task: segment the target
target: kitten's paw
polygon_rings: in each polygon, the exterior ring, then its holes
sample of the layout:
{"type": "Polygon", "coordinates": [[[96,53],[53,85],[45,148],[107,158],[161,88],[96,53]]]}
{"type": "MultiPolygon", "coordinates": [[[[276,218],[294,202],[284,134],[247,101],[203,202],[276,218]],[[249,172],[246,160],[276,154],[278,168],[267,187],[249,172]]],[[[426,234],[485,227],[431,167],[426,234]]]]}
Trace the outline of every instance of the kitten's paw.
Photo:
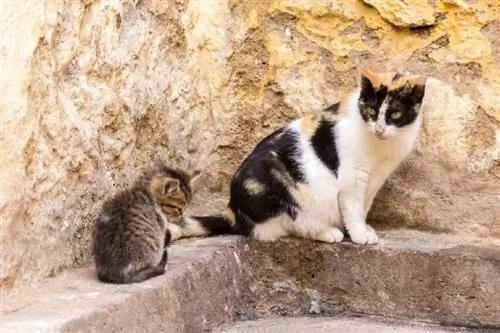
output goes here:
{"type": "Polygon", "coordinates": [[[374,244],[378,243],[378,237],[374,229],[370,226],[366,224],[362,224],[364,225],[357,226],[350,228],[348,232],[353,243],[364,245],[367,244],[374,244]]]}
{"type": "Polygon", "coordinates": [[[318,240],[321,241],[329,243],[337,243],[342,241],[344,237],[344,233],[339,229],[337,228],[330,228],[319,234],[318,240]]]}

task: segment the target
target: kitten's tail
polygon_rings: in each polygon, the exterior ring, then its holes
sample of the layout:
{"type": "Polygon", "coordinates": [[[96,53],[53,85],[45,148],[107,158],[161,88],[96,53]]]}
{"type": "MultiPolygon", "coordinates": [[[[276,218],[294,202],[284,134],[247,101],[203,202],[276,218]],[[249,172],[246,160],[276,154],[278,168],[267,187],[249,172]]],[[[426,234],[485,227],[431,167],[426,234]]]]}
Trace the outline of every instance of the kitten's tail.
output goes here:
{"type": "Polygon", "coordinates": [[[124,273],[123,269],[119,272],[102,269],[98,268],[97,272],[97,276],[99,280],[106,283],[119,284],[123,284],[136,283],[144,281],[151,278],[156,277],[165,273],[166,264],[168,258],[167,249],[165,248],[160,262],[158,265],[152,266],[148,266],[142,269],[128,272],[124,273]]]}
{"type": "Polygon", "coordinates": [[[161,260],[157,266],[148,267],[142,270],[135,272],[129,276],[125,279],[125,283],[137,283],[165,274],[166,266],[168,258],[167,248],[165,248],[161,260]]]}
{"type": "Polygon", "coordinates": [[[171,234],[168,228],[165,234],[163,253],[160,262],[156,265],[150,266],[137,270],[133,270],[129,272],[125,273],[122,268],[118,273],[108,267],[105,268],[101,265],[97,266],[97,275],[99,280],[103,282],[117,284],[121,284],[138,283],[164,274],[165,273],[168,257],[167,249],[171,242],[171,234]]]}
{"type": "Polygon", "coordinates": [[[229,207],[220,214],[208,216],[193,216],[187,217],[179,221],[169,223],[169,229],[172,237],[172,241],[179,238],[204,236],[215,235],[238,234],[240,233],[236,225],[236,217],[229,207]]]}

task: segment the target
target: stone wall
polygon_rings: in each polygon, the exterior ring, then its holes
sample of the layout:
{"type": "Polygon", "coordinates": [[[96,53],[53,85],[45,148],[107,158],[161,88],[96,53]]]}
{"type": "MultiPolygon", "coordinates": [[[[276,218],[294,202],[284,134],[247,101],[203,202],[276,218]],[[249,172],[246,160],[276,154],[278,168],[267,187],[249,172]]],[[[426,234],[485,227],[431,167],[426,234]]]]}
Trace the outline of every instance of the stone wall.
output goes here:
{"type": "Polygon", "coordinates": [[[28,1],[5,1],[1,2],[1,126],[0,219],[2,245],[0,275],[0,285],[7,290],[38,279],[56,275],[65,268],[89,263],[89,237],[92,220],[103,201],[134,179],[140,169],[148,166],[157,155],[183,168],[204,170],[195,200],[199,211],[208,213],[223,205],[229,177],[247,152],[260,139],[284,122],[334,102],[357,84],[357,67],[367,65],[379,70],[393,69],[431,75],[426,93],[424,130],[417,150],[381,191],[370,217],[376,228],[414,228],[428,231],[482,237],[500,237],[500,94],[500,3],[495,0],[430,0],[426,1],[326,0],[244,0],[104,0],[28,1]]]}

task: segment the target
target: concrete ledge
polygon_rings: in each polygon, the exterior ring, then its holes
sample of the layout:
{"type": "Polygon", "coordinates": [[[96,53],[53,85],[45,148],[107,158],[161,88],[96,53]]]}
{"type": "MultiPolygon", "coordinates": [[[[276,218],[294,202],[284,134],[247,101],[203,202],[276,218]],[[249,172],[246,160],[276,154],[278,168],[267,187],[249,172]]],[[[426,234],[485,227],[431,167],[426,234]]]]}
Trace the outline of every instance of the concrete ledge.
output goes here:
{"type": "Polygon", "coordinates": [[[236,237],[225,237],[185,240],[171,247],[168,270],[165,275],[140,284],[120,286],[98,283],[91,268],[69,271],[58,277],[19,293],[7,295],[7,303],[2,309],[2,332],[158,332],[191,333],[209,331],[231,321],[277,315],[296,316],[312,314],[329,315],[344,313],[357,313],[415,319],[454,325],[500,328],[500,245],[492,243],[486,246],[472,242],[462,245],[452,239],[427,235],[385,235],[381,245],[362,247],[347,243],[332,245],[294,239],[268,244],[236,237]]]}
{"type": "MultiPolygon", "coordinates": [[[[413,322],[409,322],[403,323],[379,318],[367,317],[350,317],[338,316],[333,318],[315,317],[283,318],[268,318],[259,320],[239,322],[216,330],[216,333],[303,333],[388,333],[430,333],[473,332],[470,330],[465,330],[462,328],[444,328],[438,325],[413,322]]],[[[486,333],[487,329],[482,332],[486,333]]]]}
{"type": "Polygon", "coordinates": [[[201,332],[231,320],[236,302],[241,293],[243,271],[237,253],[242,247],[242,239],[235,237],[221,237],[208,239],[192,240],[172,247],[166,275],[139,284],[127,285],[115,285],[99,283],[92,268],[70,271],[48,282],[16,295],[9,295],[7,307],[2,310],[2,333],[57,332],[201,332]]]}
{"type": "Polygon", "coordinates": [[[400,235],[384,235],[380,245],[374,246],[358,246],[351,243],[343,243],[339,246],[294,240],[287,240],[272,244],[265,244],[253,245],[253,253],[245,259],[251,267],[257,267],[246,298],[238,308],[251,317],[256,313],[261,316],[280,315],[292,316],[312,314],[330,315],[349,312],[425,320],[443,324],[470,327],[500,327],[500,245],[492,241],[487,245],[481,245],[476,241],[469,241],[465,244],[448,237],[418,234],[400,235]],[[257,311],[246,305],[254,303],[257,307],[257,311]]]}

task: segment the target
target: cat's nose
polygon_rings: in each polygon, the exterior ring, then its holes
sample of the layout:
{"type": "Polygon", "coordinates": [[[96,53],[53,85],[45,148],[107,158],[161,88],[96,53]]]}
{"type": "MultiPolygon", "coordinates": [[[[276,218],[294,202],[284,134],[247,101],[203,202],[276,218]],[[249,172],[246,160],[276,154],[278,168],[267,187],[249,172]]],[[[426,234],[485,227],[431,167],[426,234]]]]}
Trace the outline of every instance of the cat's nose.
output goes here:
{"type": "Polygon", "coordinates": [[[377,135],[378,136],[382,135],[385,131],[385,129],[381,126],[376,126],[375,128],[375,132],[377,135]]]}
{"type": "Polygon", "coordinates": [[[375,129],[375,133],[378,138],[382,139],[386,139],[385,132],[385,128],[381,126],[376,126],[375,129]]]}

